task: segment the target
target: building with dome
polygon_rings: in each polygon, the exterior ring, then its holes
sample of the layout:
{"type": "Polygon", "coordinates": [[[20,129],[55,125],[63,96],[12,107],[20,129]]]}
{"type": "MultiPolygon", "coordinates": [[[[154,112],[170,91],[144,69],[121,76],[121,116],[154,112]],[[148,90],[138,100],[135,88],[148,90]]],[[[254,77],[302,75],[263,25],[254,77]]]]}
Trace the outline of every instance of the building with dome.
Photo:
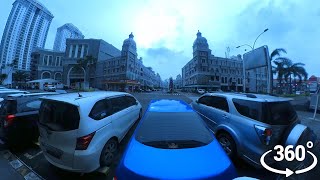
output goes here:
{"type": "Polygon", "coordinates": [[[223,91],[243,91],[243,65],[242,61],[241,56],[237,56],[237,58],[229,58],[217,57],[212,54],[210,49],[206,38],[202,36],[201,32],[199,30],[196,35],[197,36],[193,44],[193,57],[182,69],[182,81],[183,89],[189,91],[193,91],[197,89],[204,89],[208,91],[222,90],[223,91]]]}
{"type": "Polygon", "coordinates": [[[92,87],[105,90],[120,91],[132,91],[140,89],[155,88],[160,86],[161,79],[159,75],[154,72],[151,67],[147,67],[143,65],[142,57],[138,58],[136,42],[134,40],[134,35],[131,33],[128,38],[123,41],[122,49],[120,50],[105,41],[98,39],[67,39],[65,57],[63,63],[64,70],[63,71],[63,83],[71,87],[84,88],[92,87]],[[87,57],[85,56],[91,56],[97,60],[95,64],[90,65],[85,68],[77,68],[77,63],[79,59],[87,57]]]}

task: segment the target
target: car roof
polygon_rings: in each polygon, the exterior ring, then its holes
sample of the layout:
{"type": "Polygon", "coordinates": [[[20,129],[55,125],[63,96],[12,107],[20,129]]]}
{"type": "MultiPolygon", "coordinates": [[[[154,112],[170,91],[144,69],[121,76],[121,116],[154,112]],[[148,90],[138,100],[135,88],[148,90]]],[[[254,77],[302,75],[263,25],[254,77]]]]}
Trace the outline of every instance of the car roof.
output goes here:
{"type": "Polygon", "coordinates": [[[8,95],[7,97],[27,97],[34,96],[49,95],[56,95],[61,93],[53,92],[40,92],[38,93],[29,93],[27,94],[21,93],[8,95]]]}
{"type": "Polygon", "coordinates": [[[95,91],[93,92],[85,92],[71,93],[54,95],[46,97],[41,97],[41,99],[46,100],[52,100],[57,101],[64,102],[78,106],[80,105],[82,101],[85,102],[95,102],[100,99],[102,98],[109,97],[124,95],[133,96],[129,94],[124,92],[105,91],[95,91]]]}
{"type": "Polygon", "coordinates": [[[186,102],[179,100],[161,99],[163,100],[152,100],[149,106],[148,111],[151,112],[193,112],[193,110],[186,102]]]}
{"type": "Polygon", "coordinates": [[[246,100],[262,102],[273,102],[286,101],[290,101],[294,99],[290,98],[287,98],[279,97],[271,95],[262,94],[244,93],[232,93],[220,92],[217,92],[213,93],[207,93],[203,95],[212,95],[223,96],[228,97],[233,99],[234,98],[246,100]]]}
{"type": "Polygon", "coordinates": [[[15,90],[8,90],[4,91],[0,91],[0,94],[5,93],[14,93],[18,92],[19,94],[19,92],[24,93],[29,93],[27,91],[15,90]]]}

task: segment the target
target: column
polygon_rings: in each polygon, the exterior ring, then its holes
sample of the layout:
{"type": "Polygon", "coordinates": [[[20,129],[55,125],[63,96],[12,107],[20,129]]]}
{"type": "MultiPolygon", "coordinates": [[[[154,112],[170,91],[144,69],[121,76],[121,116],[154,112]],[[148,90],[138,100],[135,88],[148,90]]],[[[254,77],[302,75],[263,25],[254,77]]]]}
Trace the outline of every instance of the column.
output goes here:
{"type": "Polygon", "coordinates": [[[69,58],[72,58],[72,54],[73,46],[71,43],[69,51],[69,58]]]}
{"type": "Polygon", "coordinates": [[[74,55],[74,58],[77,58],[78,48],[79,50],[79,45],[77,43],[74,55]]]}
{"type": "Polygon", "coordinates": [[[83,58],[84,52],[84,45],[81,45],[81,53],[80,58],[83,58]]]}

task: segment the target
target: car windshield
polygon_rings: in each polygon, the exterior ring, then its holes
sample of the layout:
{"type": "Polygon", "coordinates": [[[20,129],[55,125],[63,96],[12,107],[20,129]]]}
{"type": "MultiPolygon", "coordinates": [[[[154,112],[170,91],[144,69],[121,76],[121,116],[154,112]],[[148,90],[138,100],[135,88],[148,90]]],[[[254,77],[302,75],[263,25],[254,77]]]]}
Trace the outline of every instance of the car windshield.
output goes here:
{"type": "Polygon", "coordinates": [[[183,148],[190,148],[197,147],[209,144],[213,139],[213,135],[210,131],[206,126],[203,121],[196,113],[192,112],[148,112],[145,117],[138,129],[135,136],[136,140],[146,145],[154,147],[168,149],[172,148],[176,149],[183,148]]]}
{"type": "Polygon", "coordinates": [[[62,102],[48,100],[44,100],[41,104],[39,112],[39,121],[41,125],[53,131],[68,131],[73,130],[78,128],[80,119],[78,109],[76,106],[62,102]]]}

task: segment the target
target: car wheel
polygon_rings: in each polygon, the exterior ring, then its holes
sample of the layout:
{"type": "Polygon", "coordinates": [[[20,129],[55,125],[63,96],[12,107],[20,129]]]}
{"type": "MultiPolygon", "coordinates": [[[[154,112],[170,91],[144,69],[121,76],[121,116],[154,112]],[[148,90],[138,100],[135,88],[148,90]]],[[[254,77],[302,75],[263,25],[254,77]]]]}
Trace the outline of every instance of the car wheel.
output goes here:
{"type": "Polygon", "coordinates": [[[230,158],[235,158],[236,154],[236,146],[235,142],[231,136],[227,133],[222,132],[217,135],[217,138],[222,147],[230,158]]]}
{"type": "Polygon", "coordinates": [[[142,118],[142,109],[140,109],[138,121],[139,120],[142,118]]]}
{"type": "Polygon", "coordinates": [[[106,144],[103,149],[101,154],[100,161],[101,166],[110,166],[112,163],[116,154],[117,154],[118,148],[118,142],[114,139],[110,139],[106,144]]]}

